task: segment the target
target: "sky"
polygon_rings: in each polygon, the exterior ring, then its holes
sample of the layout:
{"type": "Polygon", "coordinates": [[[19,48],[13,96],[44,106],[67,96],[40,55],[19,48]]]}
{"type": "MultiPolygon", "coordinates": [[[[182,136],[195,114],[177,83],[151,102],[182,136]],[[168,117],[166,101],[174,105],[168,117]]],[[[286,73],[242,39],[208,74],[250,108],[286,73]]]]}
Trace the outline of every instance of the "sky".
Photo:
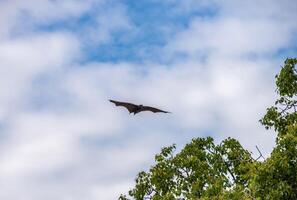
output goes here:
{"type": "Polygon", "coordinates": [[[143,0],[139,1],[127,0],[58,0],[0,0],[0,199],[19,200],[82,200],[113,200],[133,187],[135,177],[140,170],[148,170],[154,162],[154,156],[163,147],[175,143],[179,150],[193,138],[211,136],[218,143],[229,136],[235,138],[257,158],[256,144],[267,158],[274,145],[276,133],[266,130],[258,121],[264,114],[267,107],[273,104],[276,97],[274,79],[287,57],[297,57],[297,0],[254,0],[248,1],[226,0],[182,0],[143,0]],[[147,112],[131,115],[124,108],[116,107],[107,100],[112,99],[153,106],[173,112],[170,114],[155,114],[147,112]]]}

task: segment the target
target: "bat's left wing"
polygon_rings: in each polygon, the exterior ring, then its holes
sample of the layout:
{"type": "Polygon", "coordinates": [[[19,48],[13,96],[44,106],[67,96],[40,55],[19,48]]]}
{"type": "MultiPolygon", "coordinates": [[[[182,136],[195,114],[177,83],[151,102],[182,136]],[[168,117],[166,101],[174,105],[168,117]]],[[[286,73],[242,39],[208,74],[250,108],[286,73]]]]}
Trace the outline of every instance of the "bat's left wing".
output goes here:
{"type": "Polygon", "coordinates": [[[135,111],[138,107],[137,105],[130,103],[117,101],[113,100],[108,100],[113,103],[117,106],[122,106],[126,108],[130,113],[135,111]]]}
{"type": "Polygon", "coordinates": [[[169,113],[171,112],[161,110],[153,107],[147,106],[143,106],[141,110],[142,111],[150,111],[154,113],[159,112],[165,113],[169,113]]]}

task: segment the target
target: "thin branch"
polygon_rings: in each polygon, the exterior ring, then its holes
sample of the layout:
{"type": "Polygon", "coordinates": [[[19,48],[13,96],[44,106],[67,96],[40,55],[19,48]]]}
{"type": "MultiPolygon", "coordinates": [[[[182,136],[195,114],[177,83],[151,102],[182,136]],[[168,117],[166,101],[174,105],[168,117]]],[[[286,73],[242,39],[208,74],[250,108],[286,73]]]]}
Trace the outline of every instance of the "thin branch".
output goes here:
{"type": "Polygon", "coordinates": [[[259,154],[260,154],[258,158],[254,160],[258,161],[261,157],[265,160],[265,158],[262,154],[257,145],[256,146],[257,151],[258,149],[259,154]]]}
{"type": "MultiPolygon", "coordinates": [[[[187,178],[191,176],[190,175],[188,171],[186,170],[188,169],[180,168],[182,172],[180,173],[184,172],[186,174],[187,178]]],[[[183,177],[184,177],[184,176],[183,175],[183,177]]]]}
{"type": "Polygon", "coordinates": [[[286,114],[286,111],[290,109],[290,105],[285,105],[287,106],[283,109],[279,108],[281,110],[280,114],[283,115],[285,112],[286,114]]]}
{"type": "Polygon", "coordinates": [[[228,161],[224,161],[226,160],[222,157],[221,157],[223,162],[225,165],[227,170],[231,176],[233,180],[234,183],[237,183],[236,177],[234,175],[231,169],[230,170],[230,165],[226,162],[228,161]]]}
{"type": "Polygon", "coordinates": [[[230,174],[232,177],[234,183],[235,183],[236,185],[237,181],[233,173],[227,164],[228,163],[225,163],[227,168],[227,170],[230,174]]]}

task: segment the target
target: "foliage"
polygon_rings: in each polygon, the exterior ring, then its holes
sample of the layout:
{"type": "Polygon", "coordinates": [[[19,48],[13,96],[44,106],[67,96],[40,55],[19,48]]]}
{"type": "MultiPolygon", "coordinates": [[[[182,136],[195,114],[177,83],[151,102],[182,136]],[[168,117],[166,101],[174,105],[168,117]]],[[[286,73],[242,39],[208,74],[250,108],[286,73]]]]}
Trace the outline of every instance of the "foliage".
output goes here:
{"type": "Polygon", "coordinates": [[[211,137],[201,138],[193,139],[191,143],[187,144],[180,153],[174,155],[175,145],[163,148],[160,154],[155,155],[156,165],[151,168],[149,172],[140,172],[136,179],[136,187],[128,193],[137,200],[144,199],[151,199],[155,200],[162,199],[195,199],[200,198],[209,199],[218,198],[222,195],[229,197],[236,196],[240,197],[249,195],[244,189],[248,184],[250,178],[251,168],[253,161],[249,152],[243,149],[239,142],[234,139],[229,138],[225,140],[219,145],[215,145],[211,137]]]}
{"type": "Polygon", "coordinates": [[[287,59],[284,66],[281,71],[276,77],[276,84],[277,88],[276,90],[280,97],[275,103],[275,105],[267,109],[267,114],[259,121],[268,129],[273,127],[275,131],[277,131],[280,137],[288,132],[288,127],[291,125],[296,124],[297,120],[297,111],[296,113],[297,105],[297,98],[296,100],[297,92],[297,73],[295,65],[297,64],[297,58],[293,59],[287,59]]]}
{"type": "MultiPolygon", "coordinates": [[[[295,66],[297,63],[297,59],[287,59],[284,66],[276,77],[277,92],[280,96],[273,106],[267,109],[267,114],[259,121],[267,128],[273,128],[278,133],[277,138],[276,145],[269,158],[262,162],[252,158],[250,152],[244,149],[236,139],[229,138],[216,145],[211,137],[203,138],[195,138],[182,149],[179,153],[175,153],[176,147],[175,145],[163,148],[160,153],[155,156],[156,164],[149,169],[148,173],[143,171],[138,174],[135,187],[129,191],[129,196],[137,200],[149,199],[154,200],[196,199],[207,200],[216,199],[220,200],[227,199],[262,199],[283,200],[297,199],[297,115],[296,110],[297,102],[296,98],[297,92],[297,72],[295,66]]],[[[127,195],[121,195],[119,200],[128,200],[127,195]]]]}
{"type": "Polygon", "coordinates": [[[275,103],[275,106],[267,109],[267,114],[259,121],[267,128],[274,128],[278,133],[276,146],[273,150],[270,157],[261,165],[255,177],[254,182],[255,183],[254,188],[257,196],[261,199],[274,199],[283,200],[297,199],[297,115],[296,111],[297,105],[297,72],[295,67],[297,63],[297,59],[287,59],[284,66],[281,70],[280,74],[276,76],[277,93],[281,96],[275,103]]]}
{"type": "Polygon", "coordinates": [[[266,160],[259,168],[255,177],[255,190],[256,196],[262,199],[290,200],[290,199],[294,200],[297,199],[297,139],[296,135],[297,131],[297,125],[295,128],[290,130],[287,135],[282,138],[272,152],[271,157],[266,160]]]}

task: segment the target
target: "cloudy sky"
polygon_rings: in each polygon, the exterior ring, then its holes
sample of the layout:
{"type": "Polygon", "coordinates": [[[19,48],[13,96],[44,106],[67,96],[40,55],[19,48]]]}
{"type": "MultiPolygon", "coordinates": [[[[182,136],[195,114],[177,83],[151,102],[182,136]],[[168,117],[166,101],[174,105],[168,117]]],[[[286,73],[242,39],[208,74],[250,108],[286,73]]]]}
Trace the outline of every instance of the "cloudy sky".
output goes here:
{"type": "Polygon", "coordinates": [[[160,151],[161,147],[177,143],[178,149],[195,137],[213,136],[217,142],[228,137],[233,137],[239,140],[243,146],[256,154],[255,145],[258,145],[265,155],[269,154],[274,144],[275,134],[271,131],[267,131],[257,122],[265,112],[265,108],[274,102],[275,94],[274,77],[286,57],[297,56],[297,2],[293,0],[258,0],[252,1],[222,0],[165,0],[161,1],[153,0],[87,0],[83,1],[73,0],[0,0],[0,199],[15,200],[82,200],[113,200],[133,186],[137,172],[148,169],[153,163],[154,155],[160,151]],[[162,109],[169,110],[173,114],[163,114],[141,113],[135,116],[129,115],[126,109],[113,106],[107,99],[114,99],[157,106],[162,109]]]}

